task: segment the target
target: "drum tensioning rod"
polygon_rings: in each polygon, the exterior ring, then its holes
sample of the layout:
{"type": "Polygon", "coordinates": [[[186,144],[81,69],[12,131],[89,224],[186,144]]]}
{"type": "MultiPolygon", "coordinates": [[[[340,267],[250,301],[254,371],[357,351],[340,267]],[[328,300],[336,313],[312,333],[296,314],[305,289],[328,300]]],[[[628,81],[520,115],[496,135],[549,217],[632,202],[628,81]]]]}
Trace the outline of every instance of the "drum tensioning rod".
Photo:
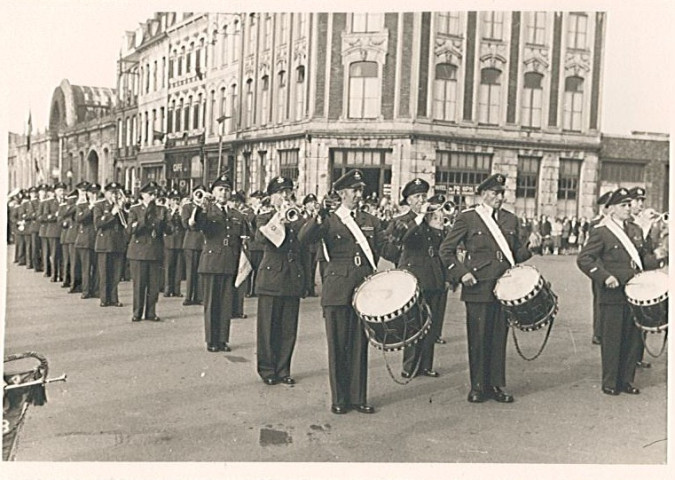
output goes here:
{"type": "Polygon", "coordinates": [[[34,380],[34,381],[17,384],[12,384],[4,386],[4,391],[10,390],[32,386],[38,385],[55,382],[64,381],[64,383],[67,379],[67,375],[63,373],[63,375],[59,377],[42,380],[34,380]]]}

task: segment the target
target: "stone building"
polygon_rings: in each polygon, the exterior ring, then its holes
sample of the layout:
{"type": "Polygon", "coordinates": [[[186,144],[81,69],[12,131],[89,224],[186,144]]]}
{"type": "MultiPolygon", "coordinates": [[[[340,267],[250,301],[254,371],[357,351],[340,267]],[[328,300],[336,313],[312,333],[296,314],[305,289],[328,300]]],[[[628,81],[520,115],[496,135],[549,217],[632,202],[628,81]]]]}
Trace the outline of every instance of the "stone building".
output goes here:
{"type": "Polygon", "coordinates": [[[59,179],[59,172],[50,165],[51,151],[50,131],[41,132],[37,131],[30,136],[30,146],[27,134],[8,133],[8,162],[7,166],[8,178],[8,191],[18,188],[25,188],[45,182],[51,183],[59,179]]]}

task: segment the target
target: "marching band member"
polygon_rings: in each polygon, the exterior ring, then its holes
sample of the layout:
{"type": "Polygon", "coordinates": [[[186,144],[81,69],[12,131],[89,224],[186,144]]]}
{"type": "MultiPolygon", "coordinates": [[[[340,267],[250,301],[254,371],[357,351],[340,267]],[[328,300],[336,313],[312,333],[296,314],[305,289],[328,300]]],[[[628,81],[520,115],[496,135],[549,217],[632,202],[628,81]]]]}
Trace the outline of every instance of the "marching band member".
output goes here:
{"type": "MultiPolygon", "coordinates": [[[[250,288],[249,284],[248,284],[250,277],[247,277],[242,284],[234,288],[233,292],[232,313],[232,318],[247,318],[247,316],[244,312],[244,301],[246,292],[248,292],[250,288]]],[[[246,221],[248,231],[251,231],[246,210],[245,209],[246,196],[244,191],[236,191],[230,198],[229,206],[243,214],[246,221]]],[[[249,238],[245,236],[242,247],[245,251],[248,247],[249,238]]]]}
{"type": "Polygon", "coordinates": [[[22,266],[26,266],[26,247],[28,238],[24,211],[25,205],[29,202],[28,197],[28,193],[22,188],[17,197],[17,205],[14,210],[16,230],[15,241],[16,256],[15,260],[18,265],[22,266]]]}
{"type": "Polygon", "coordinates": [[[75,264],[80,266],[82,281],[82,299],[94,298],[99,295],[99,288],[98,271],[95,245],[97,237],[94,223],[93,210],[101,189],[99,184],[82,181],[75,186],[80,194],[76,206],[75,221],[77,225],[77,235],[75,239],[76,260],[75,264]]]}
{"type": "Polygon", "coordinates": [[[127,250],[127,257],[130,262],[131,277],[133,284],[133,305],[132,322],[138,322],[143,319],[157,322],[161,320],[156,314],[156,305],[159,293],[160,271],[160,265],[163,253],[163,241],[164,233],[171,232],[171,226],[167,209],[156,204],[155,200],[159,188],[156,182],[150,181],[140,190],[141,202],[130,207],[126,229],[131,238],[127,250]]]}
{"type": "Polygon", "coordinates": [[[182,224],[181,217],[181,196],[179,190],[173,189],[168,192],[168,222],[171,226],[170,230],[165,231],[163,240],[164,246],[164,270],[165,268],[164,293],[164,297],[183,297],[180,286],[184,267],[183,248],[183,243],[185,235],[185,230],[182,224]]]}
{"type": "Polygon", "coordinates": [[[600,317],[602,331],[601,342],[602,370],[602,392],[609,395],[617,395],[622,392],[630,394],[640,394],[639,390],[632,385],[642,342],[638,328],[634,323],[623,287],[637,273],[641,270],[660,267],[659,261],[653,253],[650,243],[645,241],[640,228],[630,220],[630,207],[631,197],[628,189],[620,188],[613,192],[607,203],[611,213],[606,219],[590,231],[589,240],[577,257],[577,264],[582,272],[602,285],[599,291],[600,317]]]}
{"type": "MultiPolygon", "coordinates": [[[[592,343],[595,345],[600,345],[602,332],[601,330],[599,298],[599,291],[603,286],[597,282],[592,280],[591,283],[592,289],[593,311],[593,334],[592,343]]],[[[589,237],[586,238],[586,244],[590,235],[590,231],[603,221],[602,220],[609,214],[609,207],[607,203],[613,192],[611,190],[601,195],[598,199],[597,202],[599,209],[598,215],[592,219],[589,224],[589,237]]]]}
{"type": "Polygon", "coordinates": [[[28,269],[33,269],[37,272],[42,271],[41,262],[41,257],[39,253],[39,239],[38,235],[39,229],[39,223],[37,217],[39,206],[39,190],[35,185],[28,189],[29,200],[25,205],[22,215],[26,222],[26,256],[28,269]]]}
{"type": "Polygon", "coordinates": [[[58,220],[58,215],[59,207],[63,200],[64,191],[67,186],[63,183],[58,181],[49,192],[49,197],[42,205],[42,219],[44,226],[44,240],[43,247],[46,246],[43,250],[43,254],[46,263],[50,265],[51,282],[62,281],[63,274],[62,269],[60,239],[62,227],[58,220]]]}
{"type": "Polygon", "coordinates": [[[301,229],[299,239],[304,245],[321,240],[326,244],[326,262],[321,300],[326,327],[328,347],[329,373],[332,401],[331,411],[335,414],[344,414],[353,408],[362,413],[374,413],[374,408],[367,403],[367,367],[368,361],[367,338],[352,305],[354,290],[365,278],[376,270],[379,253],[384,243],[384,237],[378,218],[357,209],[365,185],[361,171],[355,168],[337,179],[333,186],[340,198],[340,205],[332,214],[322,208],[317,217],[309,219],[301,229]]]}
{"type": "Polygon", "coordinates": [[[97,265],[99,277],[100,301],[100,307],[114,306],[119,307],[123,306],[118,297],[118,285],[121,279],[124,260],[124,253],[127,247],[125,242],[126,214],[123,209],[123,199],[121,193],[122,186],[114,181],[106,185],[103,199],[94,204],[93,211],[93,219],[96,230],[95,251],[97,255],[97,265]]]}
{"type": "Polygon", "coordinates": [[[74,219],[76,208],[76,201],[78,197],[78,191],[74,190],[67,195],[59,207],[58,216],[58,221],[62,228],[60,241],[61,245],[63,274],[64,280],[61,288],[66,288],[70,287],[69,293],[81,292],[81,276],[73,276],[77,273],[75,269],[75,249],[74,242],[77,235],[77,230],[74,219]]]}
{"type": "MultiPolygon", "coordinates": [[[[316,286],[315,279],[317,267],[317,256],[319,247],[319,243],[311,243],[305,250],[305,259],[304,263],[305,267],[305,274],[307,281],[307,296],[316,297],[316,286]]],[[[307,218],[314,216],[318,213],[319,205],[316,195],[309,193],[303,200],[304,217],[307,218]]]]}
{"type": "Polygon", "coordinates": [[[448,267],[447,274],[455,281],[462,281],[461,300],[465,302],[471,387],[468,402],[480,403],[491,397],[499,402],[509,403],[514,401],[514,397],[501,389],[505,386],[505,363],[507,326],[501,306],[493,292],[497,279],[511,267],[530,258],[532,254],[520,241],[519,222],[514,214],[501,208],[504,201],[505,176],[499,173],[490,176],[476,187],[481,200],[479,205],[462,211],[457,217],[451,230],[440,246],[440,257],[448,267]],[[463,261],[458,260],[457,249],[461,242],[465,245],[466,254],[463,261]]]}
{"type": "Polygon", "coordinates": [[[181,209],[181,220],[185,232],[182,246],[183,246],[184,257],[186,272],[186,290],[185,299],[183,302],[183,306],[198,305],[202,305],[202,291],[201,280],[198,274],[198,267],[204,239],[202,232],[196,229],[196,224],[193,218],[193,214],[196,207],[197,197],[201,195],[205,192],[205,188],[201,185],[196,185],[192,192],[192,199],[184,202],[181,209]]]}
{"type": "Polygon", "coordinates": [[[204,233],[204,244],[199,263],[198,272],[203,280],[205,333],[208,352],[231,351],[229,343],[231,312],[233,298],[234,278],[237,272],[243,237],[248,235],[246,220],[242,214],[226,205],[232,190],[232,184],[229,178],[224,175],[215,180],[211,188],[212,201],[199,201],[194,212],[195,227],[204,233]]]}
{"type": "Polygon", "coordinates": [[[296,343],[300,298],[306,292],[306,280],[303,262],[303,245],[298,239],[298,232],[305,221],[295,209],[295,216],[288,213],[293,206],[289,201],[294,187],[292,179],[279,176],[272,178],[267,187],[267,193],[274,211],[257,216],[255,237],[265,248],[256,279],[255,290],[258,297],[257,328],[257,372],[267,386],[282,383],[290,385],[296,383],[290,373],[291,358],[296,343]]]}
{"type": "Polygon", "coordinates": [[[49,243],[46,237],[46,229],[47,225],[45,220],[44,207],[49,200],[49,199],[53,197],[53,190],[46,184],[41,184],[38,191],[39,202],[37,206],[38,242],[38,249],[40,262],[42,269],[44,277],[51,277],[51,265],[49,262],[49,243]]]}

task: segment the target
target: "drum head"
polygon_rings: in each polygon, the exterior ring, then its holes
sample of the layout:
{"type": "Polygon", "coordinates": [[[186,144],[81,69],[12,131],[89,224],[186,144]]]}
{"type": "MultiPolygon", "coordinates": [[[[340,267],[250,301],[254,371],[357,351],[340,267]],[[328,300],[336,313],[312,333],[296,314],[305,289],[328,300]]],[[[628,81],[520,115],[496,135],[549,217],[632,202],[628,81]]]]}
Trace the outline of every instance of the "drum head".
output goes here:
{"type": "Polygon", "coordinates": [[[497,281],[494,291],[495,295],[499,300],[509,302],[515,301],[524,298],[534,290],[541,277],[537,269],[531,266],[520,265],[507,270],[497,281]]]}
{"type": "Polygon", "coordinates": [[[373,317],[385,316],[401,309],[414,297],[417,287],[417,281],[414,275],[404,270],[391,270],[377,273],[368,278],[364,282],[356,291],[353,303],[355,309],[362,315],[373,317]]]}
{"type": "Polygon", "coordinates": [[[637,303],[658,299],[667,295],[669,278],[665,272],[656,270],[652,271],[641,272],[637,274],[626,284],[625,291],[627,298],[633,300],[637,303]]]}

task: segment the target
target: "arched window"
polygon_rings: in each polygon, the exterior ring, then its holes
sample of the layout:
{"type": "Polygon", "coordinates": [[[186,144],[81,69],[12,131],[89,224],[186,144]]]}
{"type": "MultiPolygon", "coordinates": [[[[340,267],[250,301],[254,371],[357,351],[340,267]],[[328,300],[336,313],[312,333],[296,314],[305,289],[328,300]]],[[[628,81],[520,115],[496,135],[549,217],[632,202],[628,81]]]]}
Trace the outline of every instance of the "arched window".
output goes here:
{"type": "Polygon", "coordinates": [[[231,85],[230,89],[231,93],[230,98],[230,107],[229,116],[232,117],[228,119],[229,123],[229,127],[228,131],[232,133],[238,125],[238,110],[237,106],[238,98],[237,87],[236,83],[231,85]]]}
{"type": "Polygon", "coordinates": [[[537,128],[541,128],[542,110],[542,87],[543,75],[535,72],[527,72],[524,77],[524,87],[522,103],[521,120],[523,126],[537,128]]]}
{"type": "Polygon", "coordinates": [[[175,100],[172,100],[169,108],[167,120],[167,133],[173,133],[173,125],[175,106],[175,100]]]}
{"type": "Polygon", "coordinates": [[[177,75],[177,76],[181,76],[183,71],[183,58],[185,54],[185,49],[183,46],[181,49],[180,55],[178,56],[177,75]]]}
{"type": "Polygon", "coordinates": [[[500,116],[501,92],[501,71],[493,68],[485,68],[481,70],[481,79],[479,103],[479,122],[484,124],[495,125],[499,124],[500,116]]]}
{"type": "Polygon", "coordinates": [[[192,52],[194,49],[194,43],[190,43],[189,50],[187,51],[185,64],[185,68],[186,74],[191,72],[192,60],[192,52]]]}
{"type": "Polygon", "coordinates": [[[245,118],[247,128],[251,127],[253,123],[253,81],[250,77],[246,82],[246,97],[245,102],[246,102],[245,106],[246,112],[245,111],[246,120],[245,118]]]}
{"type": "Polygon", "coordinates": [[[175,112],[176,115],[175,120],[175,131],[180,133],[181,129],[181,119],[183,112],[183,103],[184,105],[183,99],[180,99],[179,102],[178,107],[175,112]]]}
{"type": "Polygon", "coordinates": [[[266,125],[269,120],[269,77],[270,76],[266,75],[261,78],[261,105],[260,109],[261,113],[260,122],[261,125],[266,125]]]}
{"type": "Polygon", "coordinates": [[[197,129],[201,127],[200,122],[201,121],[200,110],[203,99],[203,97],[201,93],[198,96],[197,102],[193,105],[193,129],[197,129]]]}
{"type": "Polygon", "coordinates": [[[355,62],[350,65],[349,70],[349,91],[348,118],[376,118],[379,113],[379,107],[378,103],[379,97],[378,88],[379,84],[378,77],[378,65],[374,62],[355,62]]]}
{"type": "Polygon", "coordinates": [[[216,121],[216,93],[214,89],[211,92],[210,110],[209,129],[209,133],[213,135],[216,121]]]}
{"type": "Polygon", "coordinates": [[[434,87],[434,119],[453,121],[455,120],[457,88],[457,66],[447,63],[436,64],[434,87]]]}
{"type": "Polygon", "coordinates": [[[184,107],[183,114],[184,112],[183,124],[186,131],[190,129],[189,117],[190,113],[190,108],[192,104],[193,101],[192,96],[189,96],[187,101],[184,107]]]}
{"type": "Polygon", "coordinates": [[[282,122],[286,119],[286,101],[287,83],[286,72],[281,70],[278,74],[277,91],[277,100],[276,104],[277,110],[276,115],[278,124],[282,122]]]}
{"type": "Polygon", "coordinates": [[[563,129],[573,131],[581,131],[583,104],[583,95],[584,79],[578,76],[570,76],[565,79],[564,116],[563,114],[563,129]]]}
{"type": "Polygon", "coordinates": [[[295,99],[295,119],[299,120],[304,117],[305,109],[305,67],[303,66],[296,67],[295,99]]]}

